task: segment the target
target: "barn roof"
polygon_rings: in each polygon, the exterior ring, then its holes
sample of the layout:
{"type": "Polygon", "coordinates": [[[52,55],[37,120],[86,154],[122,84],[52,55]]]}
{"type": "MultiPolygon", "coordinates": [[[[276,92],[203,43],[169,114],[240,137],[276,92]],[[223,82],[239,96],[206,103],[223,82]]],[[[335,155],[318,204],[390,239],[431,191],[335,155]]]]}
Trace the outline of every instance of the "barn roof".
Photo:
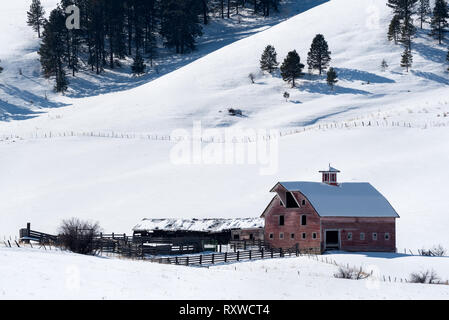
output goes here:
{"type": "Polygon", "coordinates": [[[399,217],[399,216],[386,198],[369,183],[342,183],[337,186],[334,186],[318,182],[308,182],[297,181],[293,182],[278,182],[288,191],[299,191],[308,199],[320,216],[341,217],[399,217]]]}
{"type": "Polygon", "coordinates": [[[177,231],[197,231],[216,232],[233,229],[239,229],[264,228],[264,219],[258,218],[232,218],[228,219],[220,218],[190,219],[178,219],[174,218],[160,219],[144,219],[132,229],[134,231],[147,231],[154,230],[177,231]]]}

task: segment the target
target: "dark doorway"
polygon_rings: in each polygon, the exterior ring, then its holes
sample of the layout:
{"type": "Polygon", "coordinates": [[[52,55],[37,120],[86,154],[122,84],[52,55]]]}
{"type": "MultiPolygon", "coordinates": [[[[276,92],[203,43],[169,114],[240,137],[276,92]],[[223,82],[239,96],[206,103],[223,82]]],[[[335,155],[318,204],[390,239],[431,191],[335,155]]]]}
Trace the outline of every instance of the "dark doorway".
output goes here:
{"type": "Polygon", "coordinates": [[[334,248],[338,249],[339,247],[339,231],[335,230],[331,231],[326,231],[326,248],[334,248]]]}

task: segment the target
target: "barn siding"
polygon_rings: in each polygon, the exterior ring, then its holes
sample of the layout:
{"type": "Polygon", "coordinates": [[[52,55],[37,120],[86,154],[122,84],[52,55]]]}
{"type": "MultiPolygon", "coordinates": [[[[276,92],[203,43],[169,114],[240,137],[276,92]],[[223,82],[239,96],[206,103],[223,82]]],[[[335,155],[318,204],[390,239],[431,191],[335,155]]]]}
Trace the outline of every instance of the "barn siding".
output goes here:
{"type": "Polygon", "coordinates": [[[383,251],[392,252],[396,251],[395,218],[357,218],[335,217],[321,217],[322,229],[322,238],[324,239],[326,229],[338,229],[340,232],[340,249],[348,251],[383,251]],[[377,240],[373,240],[372,235],[375,231],[378,236],[377,240]],[[360,233],[365,233],[365,240],[360,240],[360,233]],[[385,233],[390,233],[390,239],[385,241],[385,233]],[[348,240],[348,233],[352,231],[352,240],[348,240]]]}
{"type": "Polygon", "coordinates": [[[320,248],[321,239],[320,232],[320,219],[313,207],[308,202],[302,194],[298,192],[292,192],[297,201],[301,204],[302,200],[306,200],[306,205],[299,208],[286,208],[280,203],[279,196],[276,196],[269,208],[268,207],[265,216],[265,239],[273,248],[291,248],[297,246],[301,249],[320,248]],[[304,226],[301,225],[301,215],[307,215],[307,224],[304,226]],[[284,226],[279,226],[279,216],[284,215],[284,226]],[[306,233],[306,238],[304,241],[301,237],[302,233],[306,233]],[[312,234],[317,233],[317,239],[312,239],[312,234]],[[284,239],[280,239],[279,234],[284,233],[284,239]],[[271,232],[275,238],[271,239],[269,236],[271,232]],[[295,235],[294,239],[291,239],[291,234],[295,235]]]}

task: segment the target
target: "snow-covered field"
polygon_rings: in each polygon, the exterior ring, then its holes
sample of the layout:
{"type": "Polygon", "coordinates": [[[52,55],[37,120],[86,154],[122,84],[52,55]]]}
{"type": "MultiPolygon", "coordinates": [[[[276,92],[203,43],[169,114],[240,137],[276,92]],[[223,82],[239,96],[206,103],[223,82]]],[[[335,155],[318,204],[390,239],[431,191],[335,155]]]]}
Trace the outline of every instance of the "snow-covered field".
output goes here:
{"type": "MultiPolygon", "coordinates": [[[[154,264],[149,262],[124,260],[82,256],[63,252],[25,248],[0,248],[0,299],[162,299],[192,299],[197,300],[222,299],[330,299],[449,299],[449,290],[447,285],[412,284],[396,282],[385,282],[375,275],[387,275],[390,270],[393,276],[408,278],[410,272],[420,271],[421,266],[432,267],[443,279],[449,277],[446,258],[413,257],[375,258],[362,259],[356,255],[351,255],[352,261],[360,266],[360,260],[370,265],[374,277],[368,280],[352,280],[336,279],[333,275],[339,269],[334,265],[328,264],[305,257],[276,259],[232,264],[207,268],[200,268],[154,264]]],[[[339,255],[325,255],[329,259],[340,258],[339,255]]]]}
{"type": "MultiPolygon", "coordinates": [[[[443,63],[448,44],[439,46],[427,36],[428,30],[419,31],[413,47],[414,65],[408,74],[399,65],[402,48],[386,41],[386,31],[391,15],[384,1],[356,0],[307,1],[304,5],[311,9],[276,25],[295,11],[283,12],[271,21],[247,20],[243,26],[212,24],[194,56],[182,58],[157,74],[153,72],[141,79],[130,79],[124,71],[98,78],[92,75],[80,76],[67,96],[59,96],[48,92],[53,85],[40,77],[36,51],[37,40],[23,16],[29,4],[23,0],[11,2],[2,12],[0,39],[0,58],[5,69],[0,80],[0,237],[14,235],[28,222],[39,231],[54,233],[62,219],[74,216],[99,221],[106,232],[128,233],[143,218],[258,217],[272,197],[268,190],[278,181],[298,180],[319,181],[318,171],[330,164],[342,171],[339,181],[368,181],[385,196],[400,215],[397,224],[397,247],[401,253],[405,248],[414,250],[439,244],[449,249],[447,195],[449,148],[449,76],[443,63]],[[204,127],[225,128],[276,128],[282,132],[278,150],[274,148],[275,170],[266,175],[260,175],[261,164],[175,164],[171,154],[176,142],[160,139],[178,129],[190,130],[197,119],[204,127]],[[266,44],[274,44],[281,62],[289,50],[297,49],[304,64],[313,36],[321,32],[328,41],[340,80],[333,93],[319,76],[306,76],[294,90],[277,75],[269,76],[258,71],[258,60],[266,44]],[[235,30],[236,34],[216,42],[210,39],[223,30],[235,30]],[[230,117],[225,112],[228,107],[241,108],[246,117],[230,117]],[[380,72],[380,62],[385,58],[390,66],[386,72],[380,72]],[[252,85],[248,77],[249,72],[256,74],[256,83],[252,85]],[[291,94],[288,102],[283,97],[284,90],[291,94]],[[18,66],[23,66],[23,76],[18,75],[18,66]]],[[[155,265],[144,262],[104,259],[38,250],[0,248],[0,295],[13,298],[224,298],[231,293],[235,297],[234,284],[242,287],[239,298],[405,298],[448,298],[447,286],[429,286],[383,282],[377,287],[366,281],[339,280],[332,277],[336,267],[303,258],[255,262],[205,269],[155,265]],[[66,283],[78,272],[83,275],[73,288],[66,283]],[[37,266],[34,273],[25,272],[29,262],[37,266]],[[208,290],[220,284],[224,290],[208,290]]],[[[375,265],[386,275],[405,278],[412,272],[433,267],[445,279],[449,278],[447,258],[397,256],[390,258],[352,254],[336,254],[332,257],[343,264],[375,265]]],[[[56,0],[45,0],[47,11],[55,5],[56,0]]],[[[301,9],[293,1],[289,8],[301,9]]],[[[206,143],[202,147],[222,145],[206,143]]]]}

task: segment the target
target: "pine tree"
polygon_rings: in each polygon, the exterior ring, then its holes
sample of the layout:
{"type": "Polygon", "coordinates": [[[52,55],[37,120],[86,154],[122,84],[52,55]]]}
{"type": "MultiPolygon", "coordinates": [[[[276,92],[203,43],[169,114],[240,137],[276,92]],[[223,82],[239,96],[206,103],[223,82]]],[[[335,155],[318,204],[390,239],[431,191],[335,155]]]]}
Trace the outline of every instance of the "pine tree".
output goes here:
{"type": "Polygon", "coordinates": [[[324,38],[324,36],[318,33],[313,40],[308,56],[307,62],[308,64],[309,70],[318,69],[321,76],[323,69],[325,71],[331,60],[330,56],[331,52],[328,49],[328,45],[324,38]]]}
{"type": "Polygon", "coordinates": [[[431,35],[436,38],[439,42],[440,45],[444,38],[444,34],[447,30],[448,24],[447,20],[449,17],[448,10],[448,6],[445,0],[436,0],[434,9],[433,10],[433,14],[431,22],[431,35]]]}
{"type": "Polygon", "coordinates": [[[333,90],[334,85],[338,82],[337,77],[338,77],[336,72],[333,67],[330,67],[330,68],[327,73],[327,83],[333,90]]]}
{"type": "Polygon", "coordinates": [[[389,41],[395,40],[394,41],[396,45],[398,42],[401,30],[401,24],[400,20],[399,15],[394,15],[390,23],[387,36],[389,41]]]}
{"type": "Polygon", "coordinates": [[[49,20],[44,26],[44,28],[41,46],[38,53],[40,56],[40,60],[43,72],[45,77],[48,78],[55,75],[56,81],[55,90],[58,92],[64,92],[67,88],[68,81],[65,76],[64,65],[67,50],[66,41],[65,14],[59,6],[51,12],[49,20]]]}
{"type": "Polygon", "coordinates": [[[423,23],[426,22],[427,22],[427,18],[430,16],[431,12],[430,4],[430,0],[419,0],[418,7],[418,12],[420,24],[420,28],[423,29],[423,23]]]}
{"type": "Polygon", "coordinates": [[[410,52],[406,47],[402,55],[401,63],[401,67],[406,68],[407,73],[412,66],[413,58],[411,51],[410,52]]]}
{"type": "Polygon", "coordinates": [[[33,0],[29,10],[27,13],[27,24],[33,28],[38,34],[39,39],[41,37],[41,33],[40,32],[41,28],[44,24],[45,20],[45,16],[44,18],[45,13],[44,9],[41,4],[40,0],[33,0]]]}
{"type": "Polygon", "coordinates": [[[140,75],[145,73],[146,65],[139,51],[137,51],[136,55],[133,62],[132,67],[131,65],[132,73],[135,75],[140,75]]]}
{"type": "Polygon", "coordinates": [[[302,71],[305,65],[300,62],[300,57],[296,51],[296,50],[289,52],[287,56],[283,62],[280,68],[282,77],[284,81],[287,81],[292,83],[292,88],[295,87],[295,80],[303,74],[302,71]]]}
{"type": "Polygon", "coordinates": [[[274,47],[270,45],[268,45],[264,50],[260,62],[260,66],[263,71],[267,71],[271,74],[274,70],[276,70],[279,64],[277,61],[277,54],[274,47]]]}
{"type": "Polygon", "coordinates": [[[401,37],[400,42],[410,51],[411,49],[413,35],[417,32],[415,26],[414,28],[412,16],[416,13],[416,5],[419,0],[388,0],[387,5],[388,7],[392,8],[394,14],[398,16],[401,22],[401,37]]]}

